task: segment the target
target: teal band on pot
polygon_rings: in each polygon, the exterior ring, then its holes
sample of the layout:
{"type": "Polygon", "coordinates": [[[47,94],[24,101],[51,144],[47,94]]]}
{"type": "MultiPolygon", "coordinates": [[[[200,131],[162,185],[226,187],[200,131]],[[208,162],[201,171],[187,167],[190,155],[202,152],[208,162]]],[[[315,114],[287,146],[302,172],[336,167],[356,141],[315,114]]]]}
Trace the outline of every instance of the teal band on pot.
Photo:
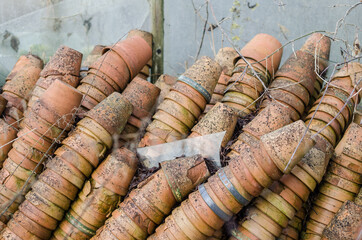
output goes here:
{"type": "Polygon", "coordinates": [[[80,71],[89,71],[89,67],[85,66],[83,67],[82,68],[81,66],[80,71]]]}
{"type": "Polygon", "coordinates": [[[85,234],[90,236],[94,236],[96,233],[97,232],[87,227],[80,222],[75,218],[68,212],[67,211],[65,218],[67,220],[75,227],[79,230],[85,234]]]}
{"type": "Polygon", "coordinates": [[[224,221],[226,222],[230,220],[232,217],[232,215],[229,215],[219,208],[209,195],[207,192],[205,186],[204,188],[204,184],[201,184],[198,188],[198,189],[200,192],[201,196],[206,203],[214,213],[224,221]]]}
{"type": "Polygon", "coordinates": [[[242,196],[237,190],[227,177],[223,169],[221,169],[218,171],[218,175],[223,184],[229,191],[232,195],[237,201],[239,203],[244,206],[245,206],[250,203],[249,202],[249,201],[242,196]]]}
{"type": "Polygon", "coordinates": [[[201,94],[202,94],[208,103],[210,102],[211,98],[211,94],[202,86],[201,85],[190,78],[187,77],[183,75],[182,75],[180,76],[179,76],[178,80],[185,83],[189,85],[196,90],[201,94]]]}

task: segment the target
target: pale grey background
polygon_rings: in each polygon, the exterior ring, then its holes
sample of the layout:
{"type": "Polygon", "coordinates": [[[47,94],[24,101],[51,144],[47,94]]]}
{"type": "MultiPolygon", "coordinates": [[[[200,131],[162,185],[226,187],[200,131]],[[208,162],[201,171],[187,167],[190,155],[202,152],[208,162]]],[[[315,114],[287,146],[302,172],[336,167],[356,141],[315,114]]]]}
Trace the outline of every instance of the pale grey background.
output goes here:
{"type": "MultiPolygon", "coordinates": [[[[147,0],[4,0],[0,0],[0,82],[11,69],[19,55],[28,52],[39,54],[42,58],[47,59],[61,44],[66,45],[87,54],[95,44],[111,44],[121,38],[132,28],[151,29],[149,4],[147,0]]],[[[221,26],[236,46],[241,47],[256,34],[260,32],[271,34],[280,40],[283,44],[300,36],[316,30],[334,31],[337,21],[343,17],[348,8],[359,1],[325,0],[249,0],[210,0],[208,22],[200,55],[213,56],[221,46],[231,46],[219,28],[208,31],[210,24],[214,24],[222,19],[221,26]]],[[[181,73],[194,62],[200,45],[204,27],[204,21],[207,17],[205,0],[165,0],[165,47],[164,51],[165,73],[176,76],[181,73]]],[[[362,10],[362,5],[358,5],[346,18],[337,35],[338,37],[347,41],[351,45],[359,32],[361,36],[362,10]]],[[[341,47],[346,50],[346,45],[341,42],[334,42],[332,46],[331,61],[336,62],[344,61],[341,55],[341,47]]],[[[293,43],[284,48],[283,60],[292,53],[293,43]]],[[[299,48],[306,38],[294,42],[295,49],[299,48]]]]}

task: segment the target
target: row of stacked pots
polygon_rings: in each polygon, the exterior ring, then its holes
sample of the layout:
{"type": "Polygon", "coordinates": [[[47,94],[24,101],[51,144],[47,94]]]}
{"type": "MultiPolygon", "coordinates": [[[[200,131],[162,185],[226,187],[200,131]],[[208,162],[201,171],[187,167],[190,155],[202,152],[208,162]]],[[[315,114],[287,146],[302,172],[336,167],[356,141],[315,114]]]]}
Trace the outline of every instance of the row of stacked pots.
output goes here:
{"type": "MultiPolygon", "coordinates": [[[[278,105],[273,104],[269,104],[268,108],[262,111],[260,114],[265,113],[263,116],[284,111],[289,117],[281,116],[278,118],[267,117],[254,123],[250,127],[252,134],[248,136],[244,134],[244,144],[235,144],[234,152],[230,153],[231,159],[228,167],[224,168],[222,173],[212,176],[205,187],[200,189],[197,193],[192,193],[196,196],[201,195],[200,201],[205,200],[202,203],[209,207],[210,210],[207,218],[205,214],[208,208],[204,208],[203,211],[196,211],[199,216],[197,219],[181,208],[180,210],[174,210],[175,215],[173,214],[167,219],[165,225],[157,229],[153,238],[172,239],[171,235],[184,236],[185,239],[206,239],[208,235],[206,225],[211,233],[213,228],[218,229],[215,224],[219,221],[219,228],[221,227],[220,222],[227,221],[233,213],[238,212],[238,205],[240,211],[241,204],[244,200],[244,205],[250,201],[253,196],[260,194],[261,190],[272,183],[271,179],[275,180],[281,177],[281,173],[292,169],[290,165],[286,168],[282,168],[282,164],[273,167],[270,161],[261,161],[260,156],[257,161],[252,161],[253,156],[249,153],[256,154],[260,146],[256,140],[268,130],[272,130],[272,128],[278,128],[282,125],[290,123],[292,116],[296,117],[295,111],[287,111],[278,105]],[[189,219],[188,227],[186,228],[176,224],[181,219],[189,219]],[[218,190],[216,190],[224,185],[232,196],[228,196],[218,190]],[[246,182],[241,186],[244,188],[235,189],[237,185],[237,178],[240,184],[246,182]],[[175,213],[183,210],[183,216],[175,213]],[[214,183],[209,182],[215,177],[214,183]],[[217,184],[220,179],[223,184],[217,184]],[[278,166],[281,172],[276,171],[278,166]],[[268,126],[262,130],[263,125],[268,126]],[[248,173],[242,173],[248,169],[248,173]],[[244,166],[242,171],[240,166],[244,166]],[[231,174],[234,170],[234,176],[231,174]]],[[[304,66],[308,63],[302,57],[298,58],[300,62],[294,60],[292,56],[290,61],[285,64],[281,70],[287,69],[292,65],[296,66],[298,64],[304,66]]],[[[299,76],[302,84],[304,84],[302,72],[305,70],[300,67],[299,76]]],[[[184,204],[192,205],[192,197],[190,196],[188,202],[184,204]]],[[[309,64],[313,65],[314,59],[309,57],[309,64]]],[[[326,154],[324,164],[329,159],[328,154],[326,154]]],[[[310,67],[309,70],[312,74],[314,71],[314,67],[310,67]]],[[[314,158],[313,161],[319,161],[320,159],[314,158]]],[[[308,92],[304,92],[309,96],[312,94],[308,92]]],[[[329,145],[327,142],[321,142],[325,145],[329,145]]],[[[286,227],[287,221],[284,221],[284,227],[286,227]]],[[[313,176],[317,175],[311,171],[313,176]]],[[[319,141],[324,141],[322,137],[319,141]]],[[[291,219],[294,216],[289,215],[291,219]]],[[[265,153],[264,149],[261,154],[265,153]]],[[[281,181],[288,182],[283,179],[281,181]]],[[[301,154],[301,157],[305,154],[301,154]]]]}
{"type": "MultiPolygon", "coordinates": [[[[43,167],[42,162],[51,156],[57,143],[64,139],[71,128],[74,117],[82,100],[82,94],[64,82],[68,82],[74,86],[78,85],[79,70],[82,54],[67,47],[60,47],[40,74],[42,64],[41,60],[32,55],[21,57],[7,79],[7,83],[4,87],[4,100],[9,99],[6,110],[10,115],[5,115],[4,128],[4,145],[10,149],[3,148],[3,157],[6,166],[1,171],[1,177],[2,224],[6,223],[22,201],[24,196],[29,189],[36,175],[40,173],[43,167]],[[22,113],[26,107],[26,100],[30,98],[29,107],[26,111],[24,119],[22,113]],[[8,129],[13,130],[10,135],[8,129]]],[[[158,88],[144,80],[138,79],[130,87],[125,97],[130,99],[131,103],[137,105],[134,116],[141,119],[149,115],[156,100],[159,92],[158,88]]],[[[81,188],[80,180],[85,179],[84,173],[90,174],[92,169],[83,162],[83,172],[74,171],[80,175],[72,178],[81,188]]],[[[64,171],[65,164],[53,159],[47,162],[48,169],[54,168],[59,171],[64,171]]],[[[97,125],[88,121],[90,130],[86,130],[85,138],[97,125]]],[[[141,65],[144,60],[138,61],[134,55],[132,60],[141,65]]],[[[44,185],[37,181],[36,187],[40,185],[44,192],[44,185]]],[[[137,128],[133,132],[137,131],[139,124],[135,124],[137,128]]],[[[137,75],[137,69],[133,71],[137,75]]],[[[78,141],[77,137],[72,141],[78,141]]],[[[113,146],[109,144],[108,149],[113,146]]],[[[45,188],[49,191],[49,186],[45,188]]]]}
{"type": "MultiPolygon", "coordinates": [[[[247,235],[253,235],[257,238],[264,239],[272,239],[280,236],[283,228],[286,228],[283,233],[291,239],[298,239],[298,232],[292,228],[287,228],[288,222],[292,221],[297,211],[301,209],[303,203],[307,201],[309,194],[314,191],[318,183],[320,183],[325,172],[329,159],[332,155],[334,146],[320,134],[315,136],[316,143],[315,147],[294,167],[290,174],[283,176],[278,182],[274,182],[272,186],[268,189],[264,189],[260,197],[255,201],[254,205],[248,209],[248,213],[241,223],[240,232],[235,231],[235,236],[239,236],[247,235]]],[[[353,69],[350,65],[340,71],[343,72],[346,68],[349,69],[347,76],[351,80],[350,76],[354,75],[353,69]]],[[[340,74],[337,73],[329,84],[338,83],[340,74]]],[[[350,93],[353,93],[353,88],[346,88],[345,91],[350,90],[350,93]]],[[[351,129],[344,135],[347,136],[351,133],[351,129]]],[[[359,191],[358,185],[355,191],[359,191]]],[[[320,111],[319,109],[316,113],[317,115],[320,111]]],[[[333,176],[333,181],[337,180],[333,176]]],[[[337,110],[341,112],[342,108],[337,110]]],[[[310,121],[319,121],[314,119],[310,121]]],[[[355,137],[359,135],[354,133],[355,137]]],[[[352,81],[348,82],[353,85],[352,81]]],[[[347,119],[349,123],[351,119],[347,119]]],[[[358,144],[357,140],[354,144],[358,144]]],[[[290,223],[295,225],[295,222],[290,223]]],[[[352,146],[356,149],[358,147],[352,146]]]]}
{"type": "Polygon", "coordinates": [[[18,236],[23,239],[48,239],[52,231],[56,229],[58,222],[62,220],[72,201],[74,201],[79,190],[81,190],[85,182],[92,172],[98,165],[108,150],[112,148],[113,142],[112,134],[120,134],[124,127],[132,111],[132,105],[123,96],[118,93],[113,93],[94,108],[88,112],[82,120],[78,122],[76,128],[62,141],[62,145],[55,152],[55,156],[50,159],[46,166],[47,168],[41,173],[29,192],[25,196],[25,201],[19,205],[19,209],[13,216],[2,233],[3,237],[9,238],[18,236]]]}
{"type": "MultiPolygon", "coordinates": [[[[122,41],[116,43],[109,47],[104,47],[102,50],[102,55],[89,64],[87,75],[82,79],[80,84],[77,89],[84,94],[84,98],[82,102],[82,110],[79,114],[80,116],[92,108],[114,92],[122,92],[130,81],[132,80],[151,58],[152,54],[152,50],[150,45],[152,45],[152,38],[150,39],[151,43],[143,38],[142,32],[139,32],[141,36],[134,34],[122,41]]],[[[149,40],[146,35],[145,39],[149,40]]]]}
{"type": "MultiPolygon", "coordinates": [[[[236,64],[236,69],[227,86],[223,84],[230,73],[225,66],[220,67],[221,60],[216,61],[203,57],[187,70],[171,87],[158,107],[138,146],[148,146],[199,136],[222,131],[227,131],[222,145],[226,145],[232,136],[237,120],[236,115],[245,116],[249,108],[268,86],[271,76],[277,76],[268,88],[269,99],[262,101],[260,113],[245,129],[231,149],[229,166],[222,168],[205,183],[201,184],[209,175],[205,161],[198,156],[183,158],[161,164],[162,169],[143,182],[120,204],[121,197],[125,195],[136,168],[137,159],[132,152],[124,148],[117,149],[129,142],[138,143],[140,130],[144,125],[144,119],[152,115],[153,107],[160,90],[131,71],[138,72],[147,62],[146,57],[132,58],[127,62],[126,46],[136,42],[147,52],[146,41],[141,37],[131,37],[102,51],[102,56],[91,60],[89,72],[84,77],[78,91],[54,78],[71,79],[76,76],[70,71],[45,71],[44,79],[54,83],[40,96],[35,96],[21,126],[22,139],[29,139],[33,132],[42,131],[37,136],[44,145],[34,142],[31,146],[37,150],[36,156],[49,154],[42,151],[63,139],[62,146],[55,151],[55,157],[49,159],[46,170],[41,174],[21,205],[21,200],[8,207],[12,211],[4,221],[8,221],[11,213],[16,212],[2,233],[3,239],[48,239],[52,234],[53,239],[88,239],[95,235],[94,239],[146,239],[171,211],[177,202],[181,202],[200,183],[199,190],[191,194],[156,231],[149,239],[219,239],[221,226],[255,197],[261,194],[250,211],[264,214],[262,209],[275,206],[282,188],[296,199],[292,208],[283,208],[280,212],[287,215],[278,231],[287,225],[296,226],[292,219],[305,196],[297,190],[305,190],[307,197],[321,179],[316,179],[316,169],[307,168],[314,158],[309,153],[316,149],[326,154],[318,170],[321,175],[329,158],[328,144],[335,145],[350,121],[352,114],[344,115],[345,126],[336,125],[339,115],[327,112],[332,118],[323,118],[324,108],[317,111],[313,119],[309,114],[306,121],[313,127],[310,132],[302,121],[290,124],[303,116],[318,88],[314,83],[320,79],[315,75],[315,57],[311,54],[317,38],[321,39],[321,35],[313,35],[301,49],[291,56],[279,71],[275,73],[281,57],[280,45],[272,44],[259,54],[257,45],[263,40],[273,42],[263,35],[258,35],[240,51],[245,57],[238,59],[232,50],[226,62],[236,64]],[[43,123],[42,119],[33,117],[33,112],[42,111],[43,106],[37,108],[43,97],[51,95],[52,86],[66,86],[78,96],[70,112],[59,116],[51,125],[35,126],[34,118],[43,123]],[[98,96],[102,83],[93,79],[107,80],[108,85],[122,83],[122,87],[98,96]],[[67,138],[65,131],[70,129],[74,113],[79,105],[83,106],[79,115],[82,119],[67,138]],[[100,162],[113,145],[117,150],[99,166],[100,162]],[[113,171],[118,173],[119,179],[108,178],[113,171]],[[254,91],[253,99],[244,100],[251,95],[250,88],[254,91]],[[325,124],[314,127],[314,120],[325,124]],[[207,103],[216,105],[209,109],[205,109],[207,103]],[[61,129],[60,123],[70,124],[61,129]],[[293,189],[292,182],[301,188],[293,189]],[[336,138],[331,137],[329,126],[336,138]],[[204,111],[205,115],[195,124],[204,111]],[[224,92],[230,93],[219,99],[224,92]],[[114,92],[124,90],[122,95],[114,92]],[[281,180],[271,185],[273,180],[281,180]],[[313,133],[317,139],[310,138],[313,133]],[[112,217],[106,221],[112,211],[112,217]],[[118,142],[113,135],[118,135],[118,142]]],[[[325,87],[327,95],[335,98],[331,104],[322,97],[318,106],[342,107],[337,98],[347,105],[353,92],[352,81],[345,85],[345,79],[352,75],[338,72],[337,77],[344,78],[343,82],[333,81],[325,87]]],[[[242,223],[241,230],[253,237],[253,230],[260,230],[259,234],[267,234],[261,225],[254,219],[242,223]]],[[[14,182],[18,172],[9,165],[8,160],[3,175],[14,182]]],[[[290,237],[292,230],[283,230],[284,236],[290,237]]],[[[37,161],[32,171],[41,170],[37,161]]],[[[329,53],[329,41],[323,51],[329,53]]],[[[319,63],[318,70],[323,69],[325,64],[319,63]]],[[[10,150],[8,159],[15,155],[10,150]]],[[[315,106],[309,112],[315,111],[315,106]]]]}
{"type": "Polygon", "coordinates": [[[0,152],[0,159],[1,165],[5,160],[11,148],[11,142],[16,138],[17,132],[20,127],[19,123],[22,119],[31,91],[39,77],[39,75],[43,67],[43,61],[36,56],[28,54],[20,57],[12,70],[7,77],[1,96],[1,104],[4,117],[0,119],[0,124],[1,132],[0,143],[1,147],[0,152]]]}

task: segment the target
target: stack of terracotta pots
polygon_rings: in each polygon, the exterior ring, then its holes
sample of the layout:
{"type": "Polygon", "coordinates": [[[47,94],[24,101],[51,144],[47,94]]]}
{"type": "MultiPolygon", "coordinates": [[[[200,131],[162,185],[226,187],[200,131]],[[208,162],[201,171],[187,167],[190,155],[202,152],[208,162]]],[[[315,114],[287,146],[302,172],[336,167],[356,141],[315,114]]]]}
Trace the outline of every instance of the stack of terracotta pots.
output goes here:
{"type": "Polygon", "coordinates": [[[313,33],[307,40],[300,50],[305,52],[313,56],[315,60],[315,71],[317,74],[316,79],[318,80],[314,82],[314,91],[311,97],[311,102],[313,102],[317,99],[321,89],[324,84],[323,75],[325,75],[325,69],[327,68],[329,61],[329,57],[331,41],[328,37],[322,34],[318,33],[313,33]]]}
{"type": "Polygon", "coordinates": [[[361,239],[362,231],[361,232],[362,220],[362,205],[356,202],[346,201],[337,213],[334,218],[324,231],[323,234],[322,240],[334,240],[338,239],[342,240],[356,240],[361,239]]]}
{"type": "Polygon", "coordinates": [[[195,187],[207,179],[209,173],[204,159],[201,156],[197,155],[192,157],[185,157],[161,163],[161,169],[143,182],[140,183],[137,189],[132,190],[127,197],[112,214],[112,217],[106,221],[105,225],[98,231],[96,236],[91,239],[120,239],[124,240],[129,239],[146,239],[148,235],[152,233],[157,225],[159,225],[163,220],[171,211],[175,204],[182,201],[195,187]]]}
{"type": "Polygon", "coordinates": [[[126,195],[130,183],[136,171],[138,161],[136,154],[125,148],[121,148],[116,150],[103,161],[93,173],[90,179],[85,184],[77,199],[72,204],[69,211],[66,213],[65,218],[59,225],[53,235],[53,239],[90,239],[103,224],[116,207],[120,201],[122,196],[126,195]]]}
{"type": "Polygon", "coordinates": [[[132,114],[129,118],[127,123],[123,131],[120,136],[119,146],[122,146],[127,143],[128,146],[135,145],[140,140],[140,136],[138,136],[141,132],[138,130],[144,129],[150,119],[151,114],[153,111],[158,97],[161,90],[153,84],[137,76],[136,76],[126,88],[122,94],[133,106],[133,110],[132,114]]]}
{"type": "Polygon", "coordinates": [[[303,206],[295,215],[293,219],[288,222],[288,226],[282,230],[282,233],[279,237],[280,240],[285,240],[300,239],[299,237],[299,233],[302,231],[303,223],[304,220],[306,215],[306,210],[303,206]]]}
{"type": "Polygon", "coordinates": [[[231,108],[224,104],[217,102],[204,117],[202,117],[200,121],[191,129],[191,133],[187,138],[197,137],[206,135],[225,131],[226,132],[221,144],[224,148],[231,138],[233,134],[237,121],[237,114],[233,108],[231,108]]]}
{"type": "Polygon", "coordinates": [[[232,72],[234,68],[235,61],[239,56],[235,49],[234,49],[230,47],[226,47],[220,49],[215,57],[215,61],[219,63],[222,68],[223,69],[215,88],[213,94],[212,94],[210,102],[207,104],[203,113],[200,117],[201,118],[218,102],[220,102],[223,97],[229,80],[232,74],[232,72]]]}
{"type": "Polygon", "coordinates": [[[36,56],[30,54],[21,56],[6,79],[6,83],[3,87],[3,92],[1,96],[1,108],[5,108],[4,117],[0,119],[0,126],[1,130],[0,139],[0,165],[2,166],[3,161],[7,158],[8,153],[12,146],[12,141],[16,138],[17,132],[20,127],[19,124],[23,117],[23,113],[27,106],[27,101],[30,93],[39,77],[40,72],[43,66],[43,61],[36,56]]]}
{"type": "Polygon", "coordinates": [[[103,49],[103,55],[96,60],[89,68],[88,74],[81,82],[77,89],[82,92],[85,96],[82,102],[82,108],[79,115],[82,116],[87,111],[91,109],[107,97],[114,92],[119,92],[123,91],[131,79],[133,79],[147,62],[148,62],[152,55],[152,49],[143,38],[136,36],[116,43],[113,45],[103,49]]]}
{"type": "Polygon", "coordinates": [[[82,63],[80,70],[80,80],[82,80],[87,74],[91,65],[102,55],[103,51],[103,49],[107,46],[99,45],[95,45],[93,49],[82,63]]]}
{"type": "MultiPolygon", "coordinates": [[[[287,228],[288,221],[292,221],[295,214],[302,206],[303,203],[307,201],[309,195],[321,181],[329,160],[332,155],[333,145],[321,135],[315,135],[316,144],[293,169],[290,174],[283,176],[279,182],[274,182],[270,189],[266,189],[257,200],[254,206],[250,208],[250,214],[245,217],[240,224],[244,228],[251,234],[260,239],[267,238],[278,238],[283,229],[285,235],[292,239],[298,239],[299,235],[295,228],[287,228]],[[263,214],[265,215],[262,219],[258,216],[263,214]],[[265,224],[266,219],[269,224],[265,224]]],[[[353,94],[353,89],[347,84],[340,87],[341,91],[345,91],[349,94],[353,94]]],[[[336,112],[343,111],[343,103],[338,110],[337,107],[336,112]]],[[[236,231],[238,236],[242,236],[244,234],[236,231]]],[[[332,78],[331,85],[337,79],[332,78]]],[[[313,119],[310,124],[319,120],[313,119]]],[[[338,137],[342,134],[342,130],[340,130],[338,137]]],[[[316,114],[320,113],[319,109],[316,114]]],[[[340,75],[337,72],[336,76],[340,75]]],[[[307,119],[306,125],[309,121],[307,119]]],[[[333,115],[330,117],[333,119],[333,115]]]]}
{"type": "Polygon", "coordinates": [[[232,156],[229,165],[221,169],[214,175],[209,178],[207,183],[200,185],[197,191],[191,194],[187,200],[181,203],[181,207],[176,208],[170,216],[166,219],[165,224],[161,225],[149,239],[172,239],[172,236],[183,236],[183,239],[206,239],[214,234],[214,232],[220,230],[224,223],[251,201],[253,197],[258,196],[265,187],[269,187],[273,181],[279,179],[283,172],[288,174],[296,164],[314,144],[310,134],[301,120],[268,134],[262,136],[260,141],[256,141],[252,146],[246,145],[238,152],[241,154],[232,156]]]}
{"type": "Polygon", "coordinates": [[[32,107],[28,109],[24,119],[21,124],[22,129],[18,133],[18,139],[13,143],[13,147],[10,151],[7,158],[4,163],[3,167],[0,171],[1,183],[0,189],[2,209],[5,213],[0,220],[4,223],[7,222],[13,212],[15,212],[29,188],[35,177],[34,173],[40,173],[42,169],[42,161],[46,158],[46,154],[51,154],[55,146],[54,142],[59,140],[66,135],[66,131],[72,126],[72,114],[75,108],[79,106],[82,96],[76,89],[58,80],[52,84],[38,100],[33,103],[32,107]]]}
{"type": "Polygon", "coordinates": [[[150,146],[174,141],[182,139],[186,137],[191,129],[194,125],[204,109],[207,103],[211,100],[211,95],[216,85],[218,79],[221,73],[221,69],[220,65],[209,57],[202,57],[183,74],[179,77],[177,82],[171,91],[167,95],[162,103],[158,106],[157,111],[153,116],[153,120],[148,126],[145,134],[139,145],[141,147],[150,146]]]}
{"type": "MultiPolygon", "coordinates": [[[[148,43],[152,50],[153,37],[151,33],[142,30],[136,29],[134,29],[128,32],[127,38],[131,38],[137,36],[141,37],[148,43]]],[[[137,76],[145,80],[150,76],[150,71],[152,67],[152,57],[147,63],[139,72],[137,76]]]]}
{"type": "Polygon", "coordinates": [[[222,97],[222,102],[238,110],[240,116],[245,116],[255,110],[256,110],[256,102],[259,98],[264,90],[266,89],[278,68],[282,54],[281,43],[273,37],[267,34],[257,34],[254,38],[247,43],[240,51],[244,58],[241,58],[236,62],[232,77],[229,79],[227,88],[223,98],[222,97]]]}
{"type": "Polygon", "coordinates": [[[352,123],[347,130],[342,139],[335,149],[335,156],[331,161],[328,169],[319,188],[319,194],[313,203],[313,207],[310,213],[306,226],[306,230],[303,239],[320,239],[325,228],[330,222],[343,203],[348,200],[353,200],[359,191],[362,183],[362,151],[361,147],[362,127],[356,123],[352,123]]]}
{"type": "Polygon", "coordinates": [[[18,60],[11,71],[6,78],[6,82],[10,81],[20,72],[21,72],[24,67],[34,66],[38,66],[39,68],[43,68],[43,62],[38,56],[31,54],[26,54],[28,55],[24,55],[20,56],[18,60]]]}
{"type": "Polygon", "coordinates": [[[335,74],[330,82],[322,91],[326,91],[325,96],[317,100],[311,108],[307,117],[306,118],[306,123],[308,124],[313,116],[313,121],[311,122],[309,127],[314,134],[320,131],[320,134],[334,146],[339,141],[341,134],[346,128],[351,120],[354,109],[354,106],[357,102],[358,96],[352,97],[357,91],[355,88],[359,80],[358,76],[362,74],[362,64],[352,62],[345,65],[339,72],[335,74]]]}
{"type": "MultiPolygon", "coordinates": [[[[119,134],[123,129],[132,111],[132,105],[123,97],[118,93],[113,93],[89,112],[77,125],[70,135],[62,142],[62,146],[55,151],[55,157],[49,160],[46,166],[46,170],[39,175],[38,179],[34,184],[31,191],[25,197],[25,201],[20,205],[18,210],[11,219],[2,233],[2,238],[21,239],[46,239],[50,237],[52,231],[56,229],[58,222],[62,220],[72,201],[76,198],[78,190],[81,190],[86,180],[97,166],[108,150],[111,149],[113,143],[112,134],[119,134]]],[[[41,111],[46,111],[48,108],[37,108],[41,111]]],[[[64,102],[59,100],[58,103],[64,102]]]]}
{"type": "Polygon", "coordinates": [[[40,77],[36,83],[35,87],[32,92],[28,104],[29,108],[37,100],[54,81],[59,80],[64,82],[76,88],[79,82],[79,77],[80,69],[82,58],[82,53],[70,48],[65,46],[61,46],[54,54],[41,72],[40,77]]]}
{"type": "Polygon", "coordinates": [[[284,175],[279,181],[275,181],[268,189],[264,189],[260,197],[257,198],[252,206],[248,208],[246,215],[239,224],[239,228],[234,231],[235,236],[247,236],[252,235],[259,239],[276,239],[283,233],[291,239],[298,239],[298,231],[294,228],[287,227],[289,223],[293,227],[298,221],[295,217],[297,211],[301,209],[303,204],[307,201],[310,193],[313,192],[317,185],[321,181],[329,160],[333,152],[333,147],[325,140],[321,136],[315,136],[316,144],[291,171],[291,173],[284,175]],[[245,235],[243,232],[249,232],[245,235]]]}
{"type": "Polygon", "coordinates": [[[161,90],[159,97],[157,101],[157,106],[164,100],[167,95],[171,90],[173,88],[177,81],[177,78],[166,74],[162,74],[157,80],[154,84],[156,86],[161,90]]]}
{"type": "Polygon", "coordinates": [[[263,101],[261,105],[261,109],[268,105],[270,101],[275,101],[282,105],[286,105],[292,113],[291,117],[293,121],[301,118],[307,106],[314,91],[313,85],[316,80],[316,76],[314,70],[315,69],[314,64],[315,61],[314,56],[299,50],[292,54],[275,75],[275,78],[270,86],[269,91],[270,100],[263,101]]]}

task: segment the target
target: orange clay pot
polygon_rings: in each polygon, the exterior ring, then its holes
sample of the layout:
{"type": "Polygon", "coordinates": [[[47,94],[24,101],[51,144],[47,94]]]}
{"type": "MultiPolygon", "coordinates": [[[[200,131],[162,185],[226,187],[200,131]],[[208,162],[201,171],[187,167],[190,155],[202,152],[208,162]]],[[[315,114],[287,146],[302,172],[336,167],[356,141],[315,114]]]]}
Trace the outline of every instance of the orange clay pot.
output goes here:
{"type": "Polygon", "coordinates": [[[301,50],[310,54],[315,58],[318,65],[317,71],[321,74],[328,65],[331,41],[328,37],[320,33],[313,33],[306,41],[302,47],[301,50]]]}
{"type": "Polygon", "coordinates": [[[111,46],[105,48],[102,53],[104,53],[110,49],[118,54],[126,63],[130,73],[130,78],[133,79],[143,67],[152,57],[152,51],[150,45],[141,37],[137,36],[133,36],[128,38],[121,42],[118,42],[111,46]]]}
{"type": "Polygon", "coordinates": [[[81,63],[82,58],[82,54],[79,52],[75,50],[65,46],[61,46],[55,53],[49,61],[44,68],[41,73],[41,77],[46,77],[50,75],[59,75],[57,74],[65,75],[69,75],[78,76],[79,74],[81,63]]]}
{"type": "Polygon", "coordinates": [[[160,224],[164,216],[170,212],[173,206],[177,201],[181,202],[184,197],[198,184],[208,176],[208,172],[204,160],[197,155],[193,157],[175,159],[168,162],[163,162],[160,170],[140,184],[137,189],[133,190],[125,201],[112,213],[112,217],[107,221],[103,230],[93,238],[98,239],[104,235],[103,231],[111,231],[113,235],[118,237],[122,236],[125,239],[132,239],[137,237],[137,239],[144,239],[154,230],[155,224],[160,224]],[[157,188],[157,193],[153,190],[157,188]]]}
{"type": "Polygon", "coordinates": [[[6,78],[6,82],[7,81],[13,80],[11,79],[20,72],[22,68],[29,66],[34,66],[39,68],[42,69],[44,64],[42,60],[37,56],[32,54],[26,54],[28,55],[24,55],[20,56],[18,60],[11,71],[6,78]]]}
{"type": "Polygon", "coordinates": [[[280,42],[276,39],[270,35],[261,33],[262,34],[258,34],[245,45],[239,52],[244,56],[253,59],[259,62],[272,74],[277,71],[281,58],[282,52],[282,46],[280,42]]]}
{"type": "Polygon", "coordinates": [[[219,132],[226,131],[224,138],[221,145],[225,147],[228,142],[231,138],[235,128],[237,120],[237,117],[235,113],[232,109],[221,103],[218,103],[191,129],[192,133],[190,134],[196,133],[200,136],[206,135],[219,132]]]}
{"type": "Polygon", "coordinates": [[[137,77],[135,77],[123,92],[122,95],[134,106],[133,111],[133,115],[138,118],[141,119],[149,116],[149,114],[153,107],[160,93],[160,89],[152,84],[137,77]]]}

